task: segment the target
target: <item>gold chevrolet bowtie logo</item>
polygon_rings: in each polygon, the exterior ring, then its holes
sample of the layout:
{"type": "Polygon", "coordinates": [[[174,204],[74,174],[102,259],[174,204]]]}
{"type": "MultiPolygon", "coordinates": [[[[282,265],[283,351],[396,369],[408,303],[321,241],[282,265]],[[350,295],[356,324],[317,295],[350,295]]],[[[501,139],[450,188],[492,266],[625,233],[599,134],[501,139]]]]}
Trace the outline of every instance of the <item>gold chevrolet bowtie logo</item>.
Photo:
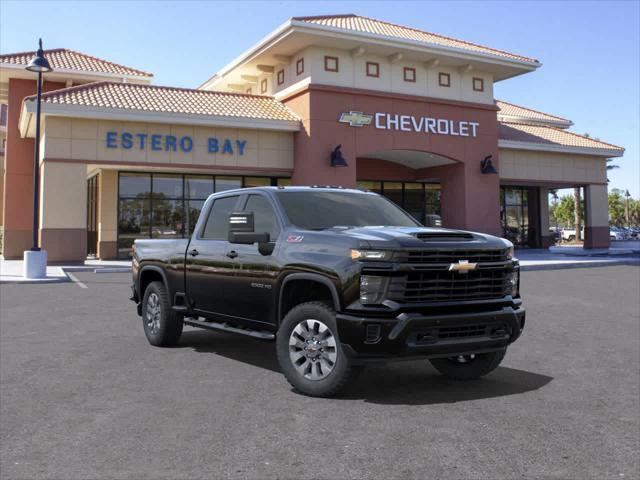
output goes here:
{"type": "Polygon", "coordinates": [[[468,260],[459,260],[458,263],[453,263],[449,265],[449,271],[456,271],[460,273],[466,273],[470,271],[475,270],[477,266],[477,263],[469,263],[468,260]]]}
{"type": "Polygon", "coordinates": [[[359,111],[351,111],[347,112],[343,112],[339,118],[339,122],[344,123],[349,123],[350,126],[355,127],[360,127],[371,124],[373,116],[359,111]]]}

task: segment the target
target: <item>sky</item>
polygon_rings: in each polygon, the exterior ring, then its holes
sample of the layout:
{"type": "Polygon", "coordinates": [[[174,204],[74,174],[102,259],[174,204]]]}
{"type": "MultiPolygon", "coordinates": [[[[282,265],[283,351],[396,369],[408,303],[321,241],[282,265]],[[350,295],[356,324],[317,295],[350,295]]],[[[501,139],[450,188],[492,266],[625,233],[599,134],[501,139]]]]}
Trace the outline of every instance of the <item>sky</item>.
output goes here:
{"type": "Polygon", "coordinates": [[[416,1],[412,2],[286,1],[225,2],[203,1],[94,1],[71,2],[50,0],[39,2],[0,0],[0,53],[10,53],[36,49],[38,37],[42,37],[46,48],[70,48],[155,74],[154,84],[195,88],[222,67],[292,16],[354,13],[461,39],[535,58],[542,62],[542,67],[534,72],[495,84],[495,97],[573,120],[573,132],[584,133],[626,148],[624,156],[612,162],[621,168],[609,171],[610,188],[628,189],[634,198],[640,196],[640,0],[599,2],[561,1],[416,1]]]}

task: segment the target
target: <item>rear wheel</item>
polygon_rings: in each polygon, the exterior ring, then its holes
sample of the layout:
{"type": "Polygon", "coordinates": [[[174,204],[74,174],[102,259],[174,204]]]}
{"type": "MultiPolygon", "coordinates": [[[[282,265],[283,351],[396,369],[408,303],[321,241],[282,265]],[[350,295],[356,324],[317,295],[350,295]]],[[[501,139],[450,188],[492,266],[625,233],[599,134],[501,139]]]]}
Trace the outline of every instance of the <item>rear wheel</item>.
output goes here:
{"type": "Polygon", "coordinates": [[[299,305],[290,310],[282,321],[277,337],[277,355],[280,366],[289,383],[299,392],[309,396],[328,397],[337,394],[353,377],[356,371],[341,346],[338,338],[334,311],[322,302],[308,302],[299,305]]]}
{"type": "Polygon", "coordinates": [[[155,346],[170,347],[176,345],[181,335],[183,327],[183,322],[181,316],[172,311],[169,300],[169,296],[163,283],[157,281],[149,284],[145,291],[142,306],[142,316],[144,332],[150,344],[155,346]]]}
{"type": "Polygon", "coordinates": [[[480,354],[463,355],[454,357],[431,359],[430,362],[437,371],[448,377],[457,380],[471,380],[479,378],[491,372],[497,368],[503,359],[506,353],[506,349],[498,351],[480,354]]]}

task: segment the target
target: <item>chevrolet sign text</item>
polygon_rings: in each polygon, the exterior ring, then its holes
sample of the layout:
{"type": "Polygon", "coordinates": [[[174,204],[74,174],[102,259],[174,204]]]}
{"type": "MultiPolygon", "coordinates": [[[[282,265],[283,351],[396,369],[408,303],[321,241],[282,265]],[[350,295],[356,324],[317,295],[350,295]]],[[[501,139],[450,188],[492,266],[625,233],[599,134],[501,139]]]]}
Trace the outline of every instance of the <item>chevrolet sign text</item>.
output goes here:
{"type": "Polygon", "coordinates": [[[441,135],[445,135],[469,137],[476,137],[479,124],[478,122],[464,121],[457,121],[446,119],[440,119],[425,117],[417,117],[409,115],[401,115],[385,113],[375,113],[375,127],[379,129],[404,131],[409,132],[421,132],[441,135]]]}

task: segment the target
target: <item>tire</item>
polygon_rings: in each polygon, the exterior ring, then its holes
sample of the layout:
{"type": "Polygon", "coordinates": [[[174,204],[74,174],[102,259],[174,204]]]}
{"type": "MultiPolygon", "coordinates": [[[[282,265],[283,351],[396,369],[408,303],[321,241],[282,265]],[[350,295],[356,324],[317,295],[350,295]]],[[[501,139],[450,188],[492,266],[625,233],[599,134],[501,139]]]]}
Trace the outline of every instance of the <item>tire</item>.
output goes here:
{"type": "Polygon", "coordinates": [[[355,376],[358,370],[353,366],[351,361],[342,348],[338,336],[334,310],[322,302],[308,302],[298,305],[289,311],[281,323],[277,336],[276,344],[277,356],[280,367],[288,382],[299,392],[305,395],[316,397],[330,397],[335,395],[345,387],[355,376]]]}
{"type": "Polygon", "coordinates": [[[506,349],[488,353],[457,357],[430,359],[430,362],[436,370],[446,377],[456,380],[464,381],[477,379],[495,370],[500,364],[506,353],[506,349]]]}
{"type": "Polygon", "coordinates": [[[574,236],[576,235],[570,235],[569,237],[568,235],[567,241],[572,242],[574,241],[576,237],[574,236]]]}
{"type": "Polygon", "coordinates": [[[146,289],[144,294],[142,306],[142,319],[144,332],[150,344],[155,346],[164,347],[171,347],[177,344],[182,332],[183,326],[182,316],[172,311],[168,293],[163,283],[156,281],[149,284],[146,289]]]}

